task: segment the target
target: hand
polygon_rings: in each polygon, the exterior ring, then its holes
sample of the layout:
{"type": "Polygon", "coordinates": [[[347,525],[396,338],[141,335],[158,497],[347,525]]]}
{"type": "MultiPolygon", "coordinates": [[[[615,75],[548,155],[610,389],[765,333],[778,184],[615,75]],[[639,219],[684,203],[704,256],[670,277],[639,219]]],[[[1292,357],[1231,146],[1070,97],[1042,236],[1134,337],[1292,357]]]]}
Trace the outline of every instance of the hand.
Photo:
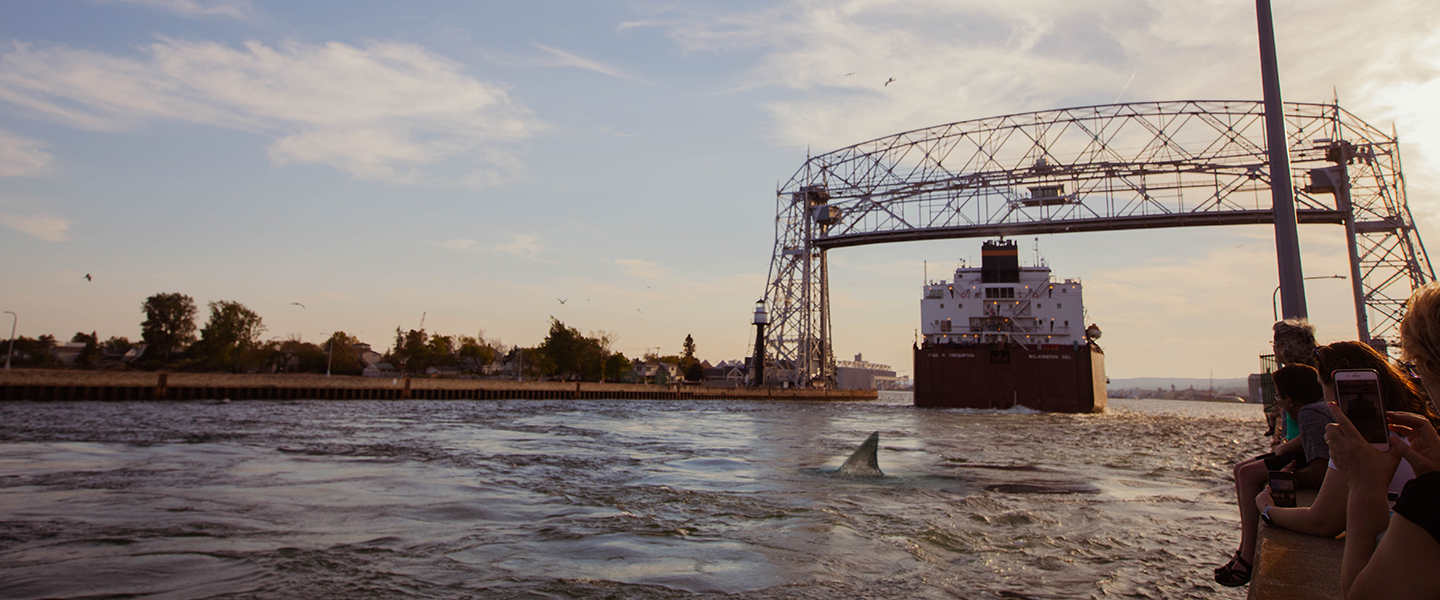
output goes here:
{"type": "Polygon", "coordinates": [[[1382,490],[1387,489],[1401,458],[1401,454],[1397,447],[1404,444],[1397,436],[1391,435],[1390,451],[1382,452],[1369,444],[1335,403],[1331,402],[1329,406],[1336,422],[1326,426],[1325,439],[1329,447],[1331,457],[1350,490],[1365,487],[1382,490]]]}
{"type": "Polygon", "coordinates": [[[1417,476],[1440,469],[1440,435],[1429,420],[1416,414],[1405,412],[1387,412],[1386,416],[1391,430],[1406,437],[1409,446],[1402,445],[1397,448],[1401,454],[1412,466],[1417,476]]]}
{"type": "Polygon", "coordinates": [[[1258,510],[1262,511],[1269,506],[1275,506],[1275,503],[1271,495],[1269,486],[1267,485],[1262,492],[1256,496],[1255,501],[1258,510]]]}

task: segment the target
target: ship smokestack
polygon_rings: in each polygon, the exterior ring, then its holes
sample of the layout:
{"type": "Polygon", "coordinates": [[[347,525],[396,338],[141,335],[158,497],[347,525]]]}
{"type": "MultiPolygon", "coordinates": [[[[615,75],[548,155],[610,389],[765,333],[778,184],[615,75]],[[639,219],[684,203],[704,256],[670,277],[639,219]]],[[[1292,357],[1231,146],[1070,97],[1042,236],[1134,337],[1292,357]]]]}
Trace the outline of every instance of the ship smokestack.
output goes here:
{"type": "Polygon", "coordinates": [[[1020,283],[1020,271],[1017,244],[1013,241],[998,240],[1000,241],[985,241],[982,247],[982,267],[981,271],[982,283],[1020,283]]]}

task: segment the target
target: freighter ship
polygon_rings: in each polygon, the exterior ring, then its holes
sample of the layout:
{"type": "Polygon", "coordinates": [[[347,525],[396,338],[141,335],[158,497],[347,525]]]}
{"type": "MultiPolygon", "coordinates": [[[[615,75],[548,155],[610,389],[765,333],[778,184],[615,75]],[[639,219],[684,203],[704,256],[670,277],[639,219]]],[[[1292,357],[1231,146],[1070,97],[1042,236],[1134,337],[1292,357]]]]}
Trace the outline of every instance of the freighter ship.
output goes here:
{"type": "Polygon", "coordinates": [[[1104,354],[1095,341],[1101,335],[1097,326],[1085,326],[1081,281],[1071,279],[1055,280],[1045,264],[1021,268],[1015,242],[1002,240],[983,243],[981,267],[957,267],[952,281],[926,282],[921,307],[923,340],[914,350],[914,403],[918,407],[1004,409],[1021,406],[1047,412],[1102,412],[1106,406],[1104,354]]]}

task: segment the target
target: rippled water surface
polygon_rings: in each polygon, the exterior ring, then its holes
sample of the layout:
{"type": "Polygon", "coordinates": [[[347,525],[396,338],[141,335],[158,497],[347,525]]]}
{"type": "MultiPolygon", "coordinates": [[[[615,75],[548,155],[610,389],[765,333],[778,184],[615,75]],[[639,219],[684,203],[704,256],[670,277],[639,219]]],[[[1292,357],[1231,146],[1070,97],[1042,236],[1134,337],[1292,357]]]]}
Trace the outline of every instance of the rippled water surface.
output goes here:
{"type": "Polygon", "coordinates": [[[1243,597],[1243,591],[1218,587],[1210,575],[1238,543],[1230,464],[1264,446],[1259,406],[1114,399],[1105,415],[1058,415],[915,409],[906,394],[885,394],[879,402],[845,404],[687,401],[531,401],[130,403],[0,403],[0,597],[291,598],[307,597],[668,598],[676,597],[801,598],[873,597],[930,598],[1243,597]],[[880,431],[882,480],[844,479],[831,473],[871,431],[880,431]]]}

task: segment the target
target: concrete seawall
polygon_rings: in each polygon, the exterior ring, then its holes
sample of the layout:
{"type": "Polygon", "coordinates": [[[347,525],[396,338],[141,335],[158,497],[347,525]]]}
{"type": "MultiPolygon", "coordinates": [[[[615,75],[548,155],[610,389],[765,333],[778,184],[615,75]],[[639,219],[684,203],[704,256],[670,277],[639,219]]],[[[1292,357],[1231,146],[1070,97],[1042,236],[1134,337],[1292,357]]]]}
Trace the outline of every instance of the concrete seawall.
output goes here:
{"type": "Polygon", "coordinates": [[[840,390],[712,387],[681,385],[646,385],[580,382],[518,382],[514,381],[412,378],[371,378],[301,374],[289,375],[233,375],[227,374],[55,371],[29,369],[0,373],[0,400],[65,401],[216,400],[433,400],[566,399],[707,400],[869,401],[879,397],[874,390],[840,390]]]}

